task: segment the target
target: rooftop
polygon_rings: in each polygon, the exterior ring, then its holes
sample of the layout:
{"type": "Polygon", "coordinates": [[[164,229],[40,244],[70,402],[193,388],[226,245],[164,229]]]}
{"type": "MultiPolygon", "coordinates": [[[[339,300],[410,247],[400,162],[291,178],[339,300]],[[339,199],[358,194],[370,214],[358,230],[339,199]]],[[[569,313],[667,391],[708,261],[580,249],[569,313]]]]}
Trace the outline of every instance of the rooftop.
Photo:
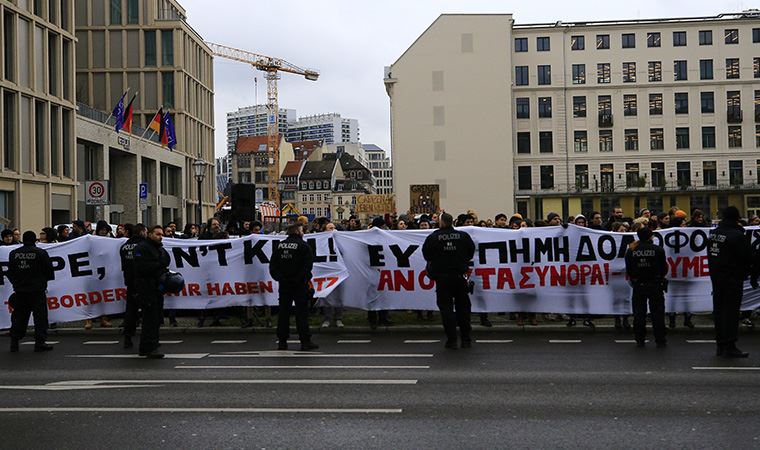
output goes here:
{"type": "Polygon", "coordinates": [[[300,177],[301,180],[320,180],[332,178],[332,174],[335,166],[335,160],[323,160],[319,161],[306,161],[300,177]]]}
{"type": "Polygon", "coordinates": [[[756,9],[748,9],[741,12],[731,13],[722,13],[715,16],[681,17],[641,19],[595,21],[566,22],[560,21],[549,23],[543,23],[523,24],[515,23],[513,27],[517,29],[525,28],[570,27],[602,26],[659,24],[693,22],[697,23],[704,22],[755,19],[760,19],[760,10],[756,9]]]}

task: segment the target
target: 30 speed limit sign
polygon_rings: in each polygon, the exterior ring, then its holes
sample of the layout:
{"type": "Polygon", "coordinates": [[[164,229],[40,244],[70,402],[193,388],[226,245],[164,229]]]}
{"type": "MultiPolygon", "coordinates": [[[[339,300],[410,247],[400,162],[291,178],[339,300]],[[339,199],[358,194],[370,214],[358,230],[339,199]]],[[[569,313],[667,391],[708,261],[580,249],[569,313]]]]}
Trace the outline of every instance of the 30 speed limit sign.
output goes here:
{"type": "Polygon", "coordinates": [[[108,187],[108,181],[87,181],[85,187],[85,199],[87,205],[105,205],[109,204],[108,187]]]}

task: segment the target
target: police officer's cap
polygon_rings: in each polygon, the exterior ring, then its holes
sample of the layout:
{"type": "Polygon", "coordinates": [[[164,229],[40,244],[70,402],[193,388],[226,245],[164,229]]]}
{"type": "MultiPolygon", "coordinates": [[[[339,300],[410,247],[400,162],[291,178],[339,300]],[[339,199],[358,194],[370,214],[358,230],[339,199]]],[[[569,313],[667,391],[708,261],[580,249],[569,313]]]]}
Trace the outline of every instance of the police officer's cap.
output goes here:
{"type": "Polygon", "coordinates": [[[162,293],[169,293],[176,294],[182,291],[185,286],[185,282],[183,277],[180,273],[169,271],[161,275],[159,282],[159,288],[162,293]]]}

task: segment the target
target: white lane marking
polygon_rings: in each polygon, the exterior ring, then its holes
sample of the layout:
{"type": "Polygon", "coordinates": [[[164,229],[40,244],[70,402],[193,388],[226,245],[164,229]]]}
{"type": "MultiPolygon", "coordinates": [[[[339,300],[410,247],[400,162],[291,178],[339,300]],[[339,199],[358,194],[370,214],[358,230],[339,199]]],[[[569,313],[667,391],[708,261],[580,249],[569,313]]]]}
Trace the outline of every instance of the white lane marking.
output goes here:
{"type": "Polygon", "coordinates": [[[184,341],[182,340],[168,340],[164,341],[159,341],[160,344],[180,344],[184,341]]]}
{"type": "Polygon", "coordinates": [[[405,339],[404,344],[428,344],[439,343],[442,341],[438,340],[406,340],[405,339]]]}
{"type": "MultiPolygon", "coordinates": [[[[301,342],[301,341],[294,339],[288,339],[288,344],[300,344],[301,342]]],[[[276,340],[275,342],[277,342],[276,340]]]]}
{"type": "Polygon", "coordinates": [[[85,390],[112,389],[135,388],[139,388],[160,387],[160,385],[147,385],[83,385],[81,386],[75,385],[16,385],[4,386],[0,385],[0,390],[23,390],[46,391],[62,391],[85,390]]]}
{"type": "Polygon", "coordinates": [[[369,409],[347,408],[131,408],[105,407],[37,407],[33,408],[0,408],[0,413],[72,412],[95,413],[113,412],[118,413],[124,412],[155,413],[293,413],[336,414],[344,413],[353,414],[397,414],[402,413],[403,409],[369,409]]]}
{"type": "MultiPolygon", "coordinates": [[[[33,345],[36,343],[33,341],[29,341],[25,342],[21,342],[20,345],[33,345]]],[[[61,342],[59,341],[46,341],[46,344],[51,345],[59,344],[61,342]]]]}
{"type": "Polygon", "coordinates": [[[261,352],[250,354],[209,354],[208,358],[271,358],[290,357],[313,358],[432,358],[434,354],[331,354],[309,353],[294,353],[283,351],[274,351],[270,352],[261,352]]]}
{"type": "Polygon", "coordinates": [[[247,340],[215,340],[210,343],[212,344],[243,344],[247,342],[247,340]]]}
{"type": "Polygon", "coordinates": [[[337,343],[340,344],[367,344],[371,343],[371,340],[338,340],[337,343]]]}
{"type": "Polygon", "coordinates": [[[725,370],[746,371],[751,371],[760,370],[760,367],[692,367],[693,370],[725,370]]]}
{"type": "Polygon", "coordinates": [[[570,340],[552,339],[554,340],[549,340],[549,343],[556,344],[563,344],[567,343],[568,344],[573,344],[580,343],[583,341],[581,340],[570,340]]]}
{"type": "MultiPolygon", "coordinates": [[[[105,355],[66,355],[67,357],[78,358],[101,358],[126,359],[142,359],[146,358],[137,354],[107,354],[105,355]]],[[[201,359],[210,355],[206,353],[188,353],[186,354],[165,354],[165,359],[201,359]]]]}
{"type": "Polygon", "coordinates": [[[112,345],[117,344],[120,342],[118,341],[86,341],[82,344],[85,345],[112,345]]]}
{"type": "Polygon", "coordinates": [[[328,366],[323,365],[319,366],[287,365],[259,365],[261,366],[252,365],[234,366],[222,365],[218,366],[214,365],[204,365],[202,366],[175,366],[174,369],[211,369],[234,370],[238,369],[245,370],[267,369],[284,370],[298,370],[307,369],[320,370],[329,369],[350,370],[354,369],[359,370],[372,370],[376,369],[381,370],[399,369],[404,370],[421,370],[430,369],[430,366],[423,365],[417,366],[410,366],[394,365],[380,366],[360,365],[352,366],[348,365],[328,366]]]}
{"type": "Polygon", "coordinates": [[[715,340],[686,340],[687,343],[692,344],[715,344],[715,340]]]}
{"type": "Polygon", "coordinates": [[[309,385],[318,384],[323,384],[330,385],[334,384],[345,385],[412,385],[417,384],[417,379],[225,379],[219,380],[197,379],[171,379],[169,380],[72,380],[49,383],[47,385],[58,386],[87,386],[110,385],[116,384],[121,385],[143,385],[147,384],[151,385],[164,384],[196,384],[205,385],[228,384],[305,384],[309,385]]]}
{"type": "Polygon", "coordinates": [[[512,343],[515,341],[511,340],[506,340],[488,339],[484,339],[482,340],[478,340],[474,341],[477,343],[486,344],[497,344],[508,343],[512,343]]]}
{"type": "MultiPolygon", "coordinates": [[[[638,342],[635,340],[615,340],[615,343],[620,344],[634,344],[638,342]]],[[[646,343],[650,342],[649,340],[645,340],[646,343]]]]}

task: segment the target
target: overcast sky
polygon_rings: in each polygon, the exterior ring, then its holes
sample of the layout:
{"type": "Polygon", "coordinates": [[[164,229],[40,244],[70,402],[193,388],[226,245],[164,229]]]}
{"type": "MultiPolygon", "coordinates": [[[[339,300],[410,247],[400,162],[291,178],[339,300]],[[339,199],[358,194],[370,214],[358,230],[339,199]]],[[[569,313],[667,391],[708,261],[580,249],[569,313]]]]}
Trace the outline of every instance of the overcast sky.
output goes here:
{"type": "MultiPolygon", "coordinates": [[[[394,62],[441,13],[512,13],[517,23],[698,16],[732,12],[759,6],[748,1],[720,0],[640,0],[630,3],[624,1],[552,0],[534,1],[434,0],[179,0],[187,10],[188,21],[206,40],[280,58],[301,67],[317,69],[322,73],[318,82],[309,82],[299,76],[284,74],[279,83],[279,106],[296,109],[299,116],[321,113],[338,112],[344,117],[358,119],[362,143],[374,143],[390,151],[389,104],[382,81],[383,67],[394,62]]],[[[266,102],[266,83],[261,73],[244,64],[215,58],[215,95],[216,155],[226,154],[226,113],[245,106],[266,102]],[[254,87],[254,77],[258,77],[258,96],[254,87]]]]}

